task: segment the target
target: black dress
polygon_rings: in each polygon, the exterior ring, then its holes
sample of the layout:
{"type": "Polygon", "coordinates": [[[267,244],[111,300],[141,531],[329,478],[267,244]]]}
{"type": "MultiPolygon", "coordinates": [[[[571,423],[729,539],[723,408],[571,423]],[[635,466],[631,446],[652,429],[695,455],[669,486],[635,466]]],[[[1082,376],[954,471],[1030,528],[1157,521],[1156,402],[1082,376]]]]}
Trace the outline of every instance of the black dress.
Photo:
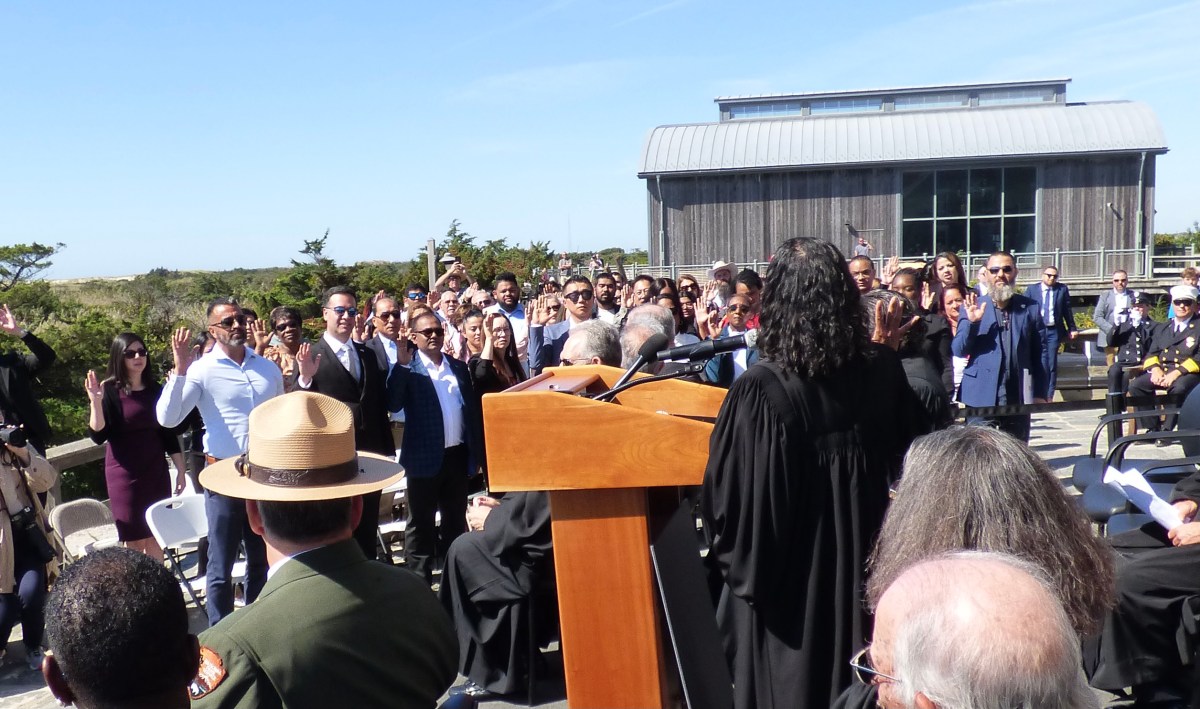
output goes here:
{"type": "Polygon", "coordinates": [[[709,561],[723,578],[717,612],[734,678],[736,708],[827,708],[852,680],[848,661],[870,636],[862,595],[866,561],[883,518],[888,499],[888,482],[897,475],[902,456],[912,439],[930,428],[894,352],[874,345],[865,357],[828,379],[814,381],[786,373],[774,363],[759,362],[734,383],[720,411],[711,440],[700,508],[710,545],[709,561]]]}

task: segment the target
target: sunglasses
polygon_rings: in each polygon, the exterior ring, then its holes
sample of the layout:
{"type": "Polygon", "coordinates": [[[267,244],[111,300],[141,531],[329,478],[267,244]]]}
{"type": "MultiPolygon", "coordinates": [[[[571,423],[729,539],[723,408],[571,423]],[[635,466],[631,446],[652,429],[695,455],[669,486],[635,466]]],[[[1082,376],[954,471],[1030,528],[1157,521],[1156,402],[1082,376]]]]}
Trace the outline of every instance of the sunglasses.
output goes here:
{"type": "Polygon", "coordinates": [[[728,307],[728,312],[749,312],[750,309],[749,306],[741,305],[732,305],[728,307]]]}
{"type": "Polygon", "coordinates": [[[1044,273],[1043,276],[1049,278],[1053,279],[1057,279],[1059,274],[1055,273],[1044,273]]]}
{"type": "Polygon", "coordinates": [[[480,308],[480,309],[490,307],[495,304],[495,300],[491,299],[483,300],[475,303],[475,307],[480,308]]]}
{"type": "Polygon", "coordinates": [[[561,304],[556,303],[552,304],[546,306],[546,309],[551,312],[561,310],[561,304]]]}
{"type": "Polygon", "coordinates": [[[399,320],[403,318],[403,312],[399,310],[391,310],[378,313],[375,314],[375,317],[381,320],[385,320],[394,319],[399,320]]]}
{"type": "Polygon", "coordinates": [[[861,650],[852,657],[849,663],[857,680],[864,685],[870,685],[877,684],[877,678],[894,682],[900,682],[897,678],[891,676],[880,672],[872,666],[870,657],[868,652],[870,645],[861,650]]]}
{"type": "Polygon", "coordinates": [[[410,292],[406,293],[407,300],[426,300],[427,294],[419,292],[410,292]]]}
{"type": "Polygon", "coordinates": [[[585,300],[589,301],[593,299],[594,295],[594,292],[590,290],[578,290],[571,293],[564,294],[564,298],[571,301],[573,303],[577,303],[581,300],[585,300]]]}
{"type": "Polygon", "coordinates": [[[236,324],[244,327],[246,324],[246,320],[245,315],[237,315],[229,316],[208,325],[211,327],[219,327],[227,330],[232,328],[236,324]]]}
{"type": "Polygon", "coordinates": [[[297,321],[292,320],[288,321],[283,321],[275,324],[273,329],[277,332],[282,332],[293,328],[298,329],[301,324],[297,321]]]}
{"type": "Polygon", "coordinates": [[[123,355],[126,360],[131,360],[139,358],[146,358],[148,355],[147,350],[143,349],[128,349],[124,351],[123,355]]]}
{"type": "Polygon", "coordinates": [[[993,275],[998,274],[1002,272],[1007,275],[1010,275],[1015,272],[1015,267],[1010,265],[1006,265],[999,267],[988,267],[988,271],[993,275]]]}
{"type": "Polygon", "coordinates": [[[357,316],[358,312],[356,307],[337,306],[325,309],[331,310],[340,317],[346,315],[353,317],[357,316]]]}
{"type": "Polygon", "coordinates": [[[414,330],[414,334],[419,334],[428,339],[432,339],[436,336],[442,336],[444,333],[444,328],[440,327],[433,327],[420,330],[414,330]]]}
{"type": "Polygon", "coordinates": [[[1113,279],[1114,284],[1115,283],[1126,283],[1129,281],[1126,279],[1113,279]]]}
{"type": "Polygon", "coordinates": [[[1172,301],[1174,306],[1178,306],[1185,305],[1190,307],[1195,305],[1195,301],[1190,299],[1177,299],[1172,301]]]}

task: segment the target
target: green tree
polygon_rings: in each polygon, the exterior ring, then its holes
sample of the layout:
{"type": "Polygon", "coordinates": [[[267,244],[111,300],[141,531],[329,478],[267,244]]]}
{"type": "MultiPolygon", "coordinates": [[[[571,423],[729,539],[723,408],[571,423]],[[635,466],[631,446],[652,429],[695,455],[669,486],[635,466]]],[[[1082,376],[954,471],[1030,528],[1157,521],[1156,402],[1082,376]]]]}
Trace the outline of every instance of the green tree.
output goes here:
{"type": "Polygon", "coordinates": [[[31,244],[17,244],[0,247],[0,291],[8,291],[16,285],[33,279],[52,265],[51,258],[65,246],[62,242],[49,246],[35,242],[31,244]]]}

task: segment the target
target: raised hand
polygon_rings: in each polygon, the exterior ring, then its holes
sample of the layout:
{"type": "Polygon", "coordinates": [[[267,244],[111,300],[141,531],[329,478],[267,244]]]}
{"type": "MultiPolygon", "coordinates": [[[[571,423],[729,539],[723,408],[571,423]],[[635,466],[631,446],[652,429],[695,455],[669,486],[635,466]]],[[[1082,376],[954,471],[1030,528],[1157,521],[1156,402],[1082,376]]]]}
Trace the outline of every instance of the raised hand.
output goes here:
{"type": "Polygon", "coordinates": [[[192,350],[190,344],[192,334],[189,328],[181,327],[172,332],[171,343],[171,347],[174,360],[176,375],[182,376],[187,370],[193,360],[192,350]]]}
{"type": "Polygon", "coordinates": [[[398,325],[396,346],[397,344],[397,363],[401,365],[406,365],[410,364],[412,357],[412,352],[409,347],[411,339],[412,333],[411,327],[405,324],[398,325]]]}
{"type": "Polygon", "coordinates": [[[892,256],[888,261],[884,267],[881,276],[881,282],[885,284],[890,284],[894,276],[899,269],[899,256],[892,256]]]}
{"type": "Polygon", "coordinates": [[[84,388],[90,399],[95,400],[99,400],[103,394],[103,389],[95,370],[89,370],[85,379],[84,388]]]}
{"type": "Polygon", "coordinates": [[[366,311],[359,311],[355,318],[355,323],[351,333],[351,340],[358,342],[363,342],[366,338],[367,329],[369,317],[366,311]]]}
{"type": "Polygon", "coordinates": [[[17,323],[7,304],[3,304],[0,308],[0,329],[6,333],[12,335],[16,335],[20,333],[21,329],[17,323]]]}
{"type": "Polygon", "coordinates": [[[318,369],[321,358],[321,354],[317,354],[314,358],[310,342],[306,342],[301,344],[297,352],[296,360],[299,376],[308,381],[312,381],[318,369]]]}
{"type": "Polygon", "coordinates": [[[255,350],[260,352],[268,346],[270,342],[272,334],[268,327],[268,323],[264,319],[260,318],[255,320],[250,335],[255,350]]]}
{"type": "Polygon", "coordinates": [[[548,295],[540,295],[534,302],[534,309],[531,318],[531,325],[544,326],[550,322],[550,313],[548,307],[548,295]]]}
{"type": "Polygon", "coordinates": [[[932,310],[936,296],[935,292],[930,288],[930,284],[927,282],[922,285],[921,300],[921,306],[923,310],[928,311],[932,310]]]}
{"type": "Polygon", "coordinates": [[[622,287],[622,304],[627,310],[632,309],[635,305],[633,293],[633,285],[628,283],[622,287]]]}
{"type": "Polygon", "coordinates": [[[974,323],[980,322],[984,314],[987,302],[980,302],[974,293],[969,293],[961,308],[965,313],[969,322],[974,323]]]}
{"type": "Polygon", "coordinates": [[[915,324],[921,318],[914,316],[904,323],[903,308],[899,299],[893,299],[885,306],[882,301],[877,301],[875,305],[875,326],[872,336],[872,341],[885,345],[897,351],[904,336],[915,324]]]}

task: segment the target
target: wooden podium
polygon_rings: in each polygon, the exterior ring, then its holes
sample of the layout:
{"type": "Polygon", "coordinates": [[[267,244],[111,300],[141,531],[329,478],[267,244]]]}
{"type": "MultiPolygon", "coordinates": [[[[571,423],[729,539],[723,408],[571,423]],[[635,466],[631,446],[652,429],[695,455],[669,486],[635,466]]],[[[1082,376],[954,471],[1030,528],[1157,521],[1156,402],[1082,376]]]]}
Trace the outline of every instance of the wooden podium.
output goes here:
{"type": "Polygon", "coordinates": [[[490,488],[495,491],[549,490],[567,698],[572,709],[658,708],[667,706],[667,669],[649,548],[652,520],[647,488],[701,484],[706,465],[712,422],[726,394],[724,389],[675,380],[646,383],[622,392],[611,402],[598,402],[579,394],[605,392],[624,373],[620,369],[596,365],[553,368],[504,392],[483,396],[490,488]]]}

